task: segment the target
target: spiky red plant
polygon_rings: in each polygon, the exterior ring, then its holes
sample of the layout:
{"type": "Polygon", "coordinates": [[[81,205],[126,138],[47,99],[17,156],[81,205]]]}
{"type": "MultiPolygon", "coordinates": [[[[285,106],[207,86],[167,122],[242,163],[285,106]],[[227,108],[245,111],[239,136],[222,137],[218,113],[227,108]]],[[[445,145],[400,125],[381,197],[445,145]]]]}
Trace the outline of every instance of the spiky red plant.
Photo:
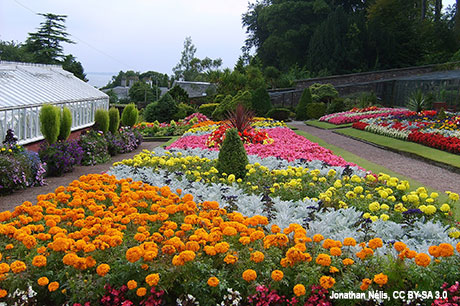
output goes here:
{"type": "Polygon", "coordinates": [[[233,111],[229,111],[227,116],[228,124],[227,122],[228,128],[235,128],[239,131],[237,132],[243,133],[246,129],[251,127],[251,124],[253,120],[254,114],[254,112],[250,110],[245,108],[242,104],[238,104],[235,110],[233,111]]]}

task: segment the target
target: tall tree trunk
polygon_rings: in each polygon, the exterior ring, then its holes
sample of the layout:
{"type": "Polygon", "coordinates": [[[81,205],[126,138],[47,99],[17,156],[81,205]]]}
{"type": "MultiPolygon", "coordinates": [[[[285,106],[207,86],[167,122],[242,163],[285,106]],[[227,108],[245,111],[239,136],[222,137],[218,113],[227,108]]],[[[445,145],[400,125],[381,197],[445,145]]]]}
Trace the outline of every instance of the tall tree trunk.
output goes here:
{"type": "Polygon", "coordinates": [[[424,20],[426,15],[427,0],[421,0],[421,20],[424,20]]]}
{"type": "Polygon", "coordinates": [[[435,5],[435,20],[436,22],[440,20],[442,5],[442,0],[436,0],[435,5]]]}

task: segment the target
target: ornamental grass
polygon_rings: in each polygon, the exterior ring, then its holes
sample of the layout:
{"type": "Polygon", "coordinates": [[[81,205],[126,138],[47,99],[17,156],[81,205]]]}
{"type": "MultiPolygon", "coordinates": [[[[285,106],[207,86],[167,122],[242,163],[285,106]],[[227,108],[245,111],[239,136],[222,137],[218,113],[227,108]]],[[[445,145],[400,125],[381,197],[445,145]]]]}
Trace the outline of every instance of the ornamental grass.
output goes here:
{"type": "Polygon", "coordinates": [[[156,187],[128,179],[118,180],[113,176],[93,174],[81,177],[68,185],[59,187],[53,193],[37,196],[37,203],[25,202],[12,212],[7,211],[0,213],[1,285],[1,301],[9,305],[24,300],[29,304],[48,305],[116,305],[115,298],[126,305],[154,303],[174,304],[178,301],[194,300],[203,305],[215,305],[224,301],[240,301],[244,304],[259,297],[270,288],[270,294],[276,294],[299,305],[306,303],[318,286],[325,290],[346,291],[387,290],[430,290],[441,287],[444,282],[453,283],[460,278],[460,245],[441,244],[432,246],[429,253],[437,259],[428,261],[429,255],[408,250],[404,245],[395,243],[394,247],[398,252],[378,252],[384,246],[379,238],[359,243],[350,238],[341,241],[325,238],[317,233],[310,233],[299,224],[292,224],[282,231],[275,225],[269,228],[267,218],[260,216],[246,217],[237,212],[230,212],[220,208],[217,202],[195,200],[192,194],[183,194],[181,190],[171,191],[168,186],[156,187]]]}

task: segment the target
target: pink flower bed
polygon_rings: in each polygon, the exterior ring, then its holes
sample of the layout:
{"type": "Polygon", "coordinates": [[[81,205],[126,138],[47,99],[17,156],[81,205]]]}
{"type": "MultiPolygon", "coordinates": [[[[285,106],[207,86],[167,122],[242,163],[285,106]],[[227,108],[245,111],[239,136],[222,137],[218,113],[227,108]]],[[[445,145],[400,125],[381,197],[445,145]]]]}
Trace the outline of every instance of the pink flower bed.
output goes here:
{"type": "MultiPolygon", "coordinates": [[[[279,127],[266,130],[269,136],[275,141],[270,144],[246,144],[245,148],[248,154],[257,155],[262,158],[273,156],[282,158],[291,161],[298,159],[304,159],[308,161],[315,160],[321,160],[333,166],[356,166],[355,164],[346,162],[342,157],[334,155],[331,151],[322,147],[315,143],[311,142],[305,138],[294,133],[290,128],[279,127]]],[[[172,143],[167,149],[176,148],[182,149],[197,148],[218,151],[218,148],[207,148],[206,141],[210,134],[200,136],[187,136],[179,138],[176,142],[172,143]]]]}
{"type": "Polygon", "coordinates": [[[339,113],[336,113],[324,116],[319,119],[321,121],[325,121],[329,123],[338,125],[343,124],[355,122],[359,121],[363,119],[379,117],[384,117],[388,116],[406,114],[411,112],[409,110],[403,109],[382,108],[374,110],[367,112],[355,112],[351,111],[339,113]]]}

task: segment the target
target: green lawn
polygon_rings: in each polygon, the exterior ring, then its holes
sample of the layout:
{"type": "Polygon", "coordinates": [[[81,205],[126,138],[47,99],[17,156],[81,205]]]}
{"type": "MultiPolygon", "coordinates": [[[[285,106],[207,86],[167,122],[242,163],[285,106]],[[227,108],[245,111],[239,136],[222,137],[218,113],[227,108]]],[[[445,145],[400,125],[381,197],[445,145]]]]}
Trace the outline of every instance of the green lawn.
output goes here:
{"type": "Polygon", "coordinates": [[[310,126],[317,127],[323,129],[337,129],[347,127],[351,127],[352,125],[350,122],[349,124],[337,125],[333,124],[316,120],[308,120],[310,121],[305,121],[305,125],[306,124],[310,126]]]}
{"type": "Polygon", "coordinates": [[[377,145],[395,150],[409,153],[447,165],[458,168],[460,168],[460,155],[458,155],[436,149],[412,142],[397,139],[360,130],[352,128],[344,128],[335,132],[348,136],[360,139],[377,145]]]}
{"type": "MultiPolygon", "coordinates": [[[[434,192],[439,193],[439,201],[442,203],[447,201],[448,197],[444,192],[430,188],[418,181],[407,177],[399,173],[393,171],[380,165],[367,160],[341,148],[334,145],[326,142],[320,138],[300,130],[295,132],[313,142],[317,143],[321,146],[325,148],[329,149],[336,155],[343,157],[346,161],[354,163],[365,169],[373,172],[374,173],[383,173],[387,174],[391,176],[397,177],[401,180],[406,180],[410,182],[411,189],[416,189],[419,187],[425,187],[429,193],[434,192]]],[[[460,207],[455,207],[456,211],[454,211],[456,216],[460,216],[460,207]]]]}

